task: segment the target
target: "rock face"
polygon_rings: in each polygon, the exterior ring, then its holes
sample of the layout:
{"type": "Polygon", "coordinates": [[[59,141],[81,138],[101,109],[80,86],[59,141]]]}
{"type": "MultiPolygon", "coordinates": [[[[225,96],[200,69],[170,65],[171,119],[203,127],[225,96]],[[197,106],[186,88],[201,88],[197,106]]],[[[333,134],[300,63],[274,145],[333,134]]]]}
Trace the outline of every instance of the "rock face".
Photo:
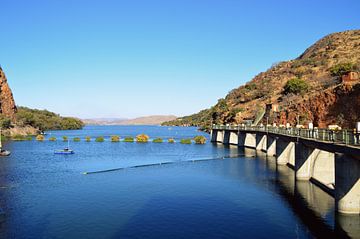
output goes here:
{"type": "Polygon", "coordinates": [[[15,102],[13,96],[12,92],[7,82],[7,79],[1,67],[0,68],[0,113],[12,119],[13,121],[15,118],[15,114],[17,110],[15,102]]]}

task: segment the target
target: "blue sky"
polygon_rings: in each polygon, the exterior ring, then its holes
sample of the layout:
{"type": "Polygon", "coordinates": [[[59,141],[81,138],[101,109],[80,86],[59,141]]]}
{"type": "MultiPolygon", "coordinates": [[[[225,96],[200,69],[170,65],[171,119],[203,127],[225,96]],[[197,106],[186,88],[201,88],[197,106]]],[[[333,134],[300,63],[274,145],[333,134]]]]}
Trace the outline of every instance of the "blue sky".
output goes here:
{"type": "Polygon", "coordinates": [[[211,106],[216,103],[217,99],[225,96],[230,90],[243,84],[262,71],[266,70],[275,62],[292,59],[296,57],[317,40],[329,33],[360,28],[360,1],[305,0],[299,1],[277,0],[249,1],[231,0],[134,0],[129,1],[93,0],[34,0],[30,1],[0,0],[1,14],[0,63],[4,69],[18,105],[50,110],[61,114],[85,118],[108,117],[134,117],[155,114],[174,114],[180,116],[190,114],[211,106]]]}

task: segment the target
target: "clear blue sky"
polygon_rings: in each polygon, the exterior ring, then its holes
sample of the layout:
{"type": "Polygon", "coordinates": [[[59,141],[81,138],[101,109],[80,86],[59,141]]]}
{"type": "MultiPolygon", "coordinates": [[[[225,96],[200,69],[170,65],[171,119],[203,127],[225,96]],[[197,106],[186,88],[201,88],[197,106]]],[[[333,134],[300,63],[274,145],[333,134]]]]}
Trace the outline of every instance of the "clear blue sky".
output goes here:
{"type": "Polygon", "coordinates": [[[124,1],[117,0],[31,0],[0,0],[1,15],[0,62],[6,73],[18,105],[50,110],[65,115],[70,115],[83,118],[106,117],[133,117],[154,114],[174,114],[179,116],[197,112],[216,103],[217,99],[225,96],[230,90],[243,84],[260,72],[266,70],[275,62],[295,58],[318,39],[333,32],[360,28],[360,0],[354,0],[303,0],[299,1],[279,0],[248,1],[234,0],[133,0],[124,1]]]}

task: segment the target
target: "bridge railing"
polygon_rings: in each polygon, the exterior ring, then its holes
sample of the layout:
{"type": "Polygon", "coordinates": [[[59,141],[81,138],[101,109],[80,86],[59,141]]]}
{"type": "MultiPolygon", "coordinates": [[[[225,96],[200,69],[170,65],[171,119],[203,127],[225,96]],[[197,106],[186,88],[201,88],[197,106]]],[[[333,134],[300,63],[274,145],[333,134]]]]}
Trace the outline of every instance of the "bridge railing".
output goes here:
{"type": "Polygon", "coordinates": [[[345,130],[340,130],[320,129],[316,128],[312,129],[296,128],[272,127],[251,126],[239,125],[213,125],[212,129],[225,130],[242,130],[259,132],[266,132],[279,134],[298,137],[305,138],[314,139],[322,141],[331,142],[342,144],[351,145],[360,145],[360,132],[358,131],[343,129],[345,130]]]}

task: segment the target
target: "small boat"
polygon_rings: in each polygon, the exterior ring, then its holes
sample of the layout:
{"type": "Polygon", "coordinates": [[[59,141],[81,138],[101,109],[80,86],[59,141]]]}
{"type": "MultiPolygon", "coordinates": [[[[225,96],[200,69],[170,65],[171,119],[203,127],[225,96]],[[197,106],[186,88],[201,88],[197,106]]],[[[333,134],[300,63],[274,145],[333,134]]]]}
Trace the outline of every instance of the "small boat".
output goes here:
{"type": "Polygon", "coordinates": [[[0,156],[8,156],[12,153],[10,151],[2,149],[2,137],[1,128],[0,130],[0,156]]]}
{"type": "Polygon", "coordinates": [[[74,151],[70,149],[66,148],[62,150],[55,150],[54,154],[61,154],[65,155],[74,154],[74,151]]]}
{"type": "Polygon", "coordinates": [[[56,150],[55,149],[54,154],[58,154],[67,155],[74,154],[74,151],[70,149],[69,144],[69,139],[68,141],[68,147],[65,148],[61,150],[56,150]]]}

